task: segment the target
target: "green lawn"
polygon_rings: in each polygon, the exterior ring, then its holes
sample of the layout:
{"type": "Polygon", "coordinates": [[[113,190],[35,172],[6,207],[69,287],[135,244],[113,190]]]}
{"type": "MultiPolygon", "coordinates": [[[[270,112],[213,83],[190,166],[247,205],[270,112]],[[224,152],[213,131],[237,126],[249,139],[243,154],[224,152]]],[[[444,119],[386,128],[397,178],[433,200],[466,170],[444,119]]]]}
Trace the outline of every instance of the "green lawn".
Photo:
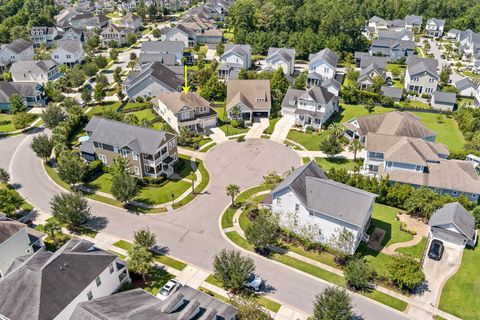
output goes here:
{"type": "Polygon", "coordinates": [[[217,113],[217,116],[219,120],[219,128],[228,136],[245,133],[250,129],[247,128],[234,128],[229,124],[225,124],[224,121],[226,118],[225,107],[223,106],[219,106],[214,108],[217,113]]]}
{"type": "Polygon", "coordinates": [[[480,250],[477,245],[476,249],[468,248],[464,250],[461,266],[457,273],[450,278],[445,285],[442,292],[439,308],[454,315],[463,319],[480,319],[479,296],[480,298],[480,278],[478,275],[478,269],[480,265],[480,250]]]}
{"type": "Polygon", "coordinates": [[[194,194],[191,193],[179,202],[175,202],[172,206],[175,210],[176,209],[183,206],[187,204],[191,201],[207,187],[209,183],[210,177],[208,172],[204,165],[203,161],[197,160],[198,164],[197,163],[197,168],[201,174],[202,176],[202,181],[200,184],[196,184],[195,188],[194,189],[194,194]]]}
{"type": "Polygon", "coordinates": [[[363,241],[357,250],[357,254],[358,253],[367,260],[372,269],[376,272],[379,277],[386,277],[387,274],[386,269],[387,264],[391,262],[393,258],[389,255],[381,253],[369,248],[363,241]]]}
{"type": "Polygon", "coordinates": [[[128,102],[122,107],[121,111],[124,112],[128,112],[128,110],[134,109],[142,107],[148,108],[152,106],[152,103],[150,102],[128,102]]]}
{"type": "Polygon", "coordinates": [[[327,171],[332,168],[337,168],[335,169],[343,168],[347,170],[348,171],[354,171],[356,167],[357,168],[361,166],[361,162],[354,162],[353,160],[344,158],[315,158],[316,163],[323,169],[321,170],[327,171]]]}
{"type": "Polygon", "coordinates": [[[108,101],[110,102],[104,102],[101,104],[93,106],[91,108],[87,115],[90,118],[94,116],[94,115],[101,116],[104,112],[109,110],[112,109],[116,111],[120,107],[121,103],[122,102],[114,102],[108,101]]]}
{"type": "MultiPolygon", "coordinates": [[[[79,226],[75,231],[78,235],[86,236],[92,238],[94,238],[97,234],[98,232],[87,227],[83,226],[79,226]]],[[[68,224],[64,223],[60,223],[55,217],[51,217],[46,220],[48,222],[55,222],[59,224],[63,227],[66,228],[68,224]]]]}
{"type": "Polygon", "coordinates": [[[263,133],[268,134],[272,134],[274,130],[275,126],[277,123],[281,118],[282,117],[275,117],[277,118],[269,119],[269,127],[265,129],[263,133]]]}
{"type": "Polygon", "coordinates": [[[401,212],[401,210],[396,208],[376,203],[374,205],[372,216],[371,225],[386,231],[386,233],[383,239],[382,244],[384,246],[388,246],[395,243],[404,242],[409,241],[413,239],[412,235],[400,230],[400,222],[396,218],[397,213],[401,212]]]}
{"type": "Polygon", "coordinates": [[[290,130],[286,138],[302,145],[307,149],[312,151],[316,151],[320,150],[320,143],[326,139],[328,135],[326,131],[322,131],[318,133],[306,133],[295,130],[290,130]]]}
{"type": "Polygon", "coordinates": [[[437,132],[438,134],[436,141],[444,144],[448,147],[450,151],[463,151],[463,147],[465,142],[464,138],[462,134],[458,128],[458,124],[453,117],[445,115],[429,113],[419,112],[412,112],[417,116],[418,116],[427,127],[437,132]]]}
{"type": "Polygon", "coordinates": [[[16,129],[13,124],[13,115],[9,114],[0,113],[0,132],[11,132],[16,130],[16,129]]]}
{"type": "Polygon", "coordinates": [[[143,288],[143,289],[149,292],[154,295],[156,295],[163,286],[170,280],[174,278],[174,275],[173,275],[162,269],[156,268],[152,268],[152,270],[150,273],[151,277],[151,281],[147,284],[149,285],[143,288]]]}
{"type": "Polygon", "coordinates": [[[405,254],[409,255],[417,259],[421,259],[424,251],[427,244],[427,237],[422,237],[422,238],[421,242],[416,245],[409,247],[399,248],[395,251],[405,254]]]}
{"type": "MultiPolygon", "coordinates": [[[[335,115],[332,121],[335,122],[341,122],[339,123],[345,122],[353,118],[364,116],[368,116],[369,114],[367,110],[365,109],[365,105],[360,104],[356,105],[351,105],[343,103],[340,106],[340,112],[335,115]]],[[[370,114],[379,114],[394,111],[394,109],[379,106],[375,106],[374,111],[370,114]]]]}
{"type": "Polygon", "coordinates": [[[146,119],[150,121],[154,121],[156,119],[156,115],[153,110],[153,109],[148,108],[150,109],[145,109],[133,112],[134,115],[141,121],[142,119],[146,119]]]}

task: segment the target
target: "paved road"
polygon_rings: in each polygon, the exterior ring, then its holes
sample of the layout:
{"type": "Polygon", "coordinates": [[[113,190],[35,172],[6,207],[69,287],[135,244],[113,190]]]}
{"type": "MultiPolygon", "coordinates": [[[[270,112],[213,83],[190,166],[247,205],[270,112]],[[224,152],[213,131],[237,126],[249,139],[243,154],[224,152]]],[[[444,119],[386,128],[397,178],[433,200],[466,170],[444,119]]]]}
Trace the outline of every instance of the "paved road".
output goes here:
{"type": "MultiPolygon", "coordinates": [[[[205,164],[211,175],[211,181],[204,194],[200,195],[190,204],[174,213],[162,215],[138,215],[90,200],[93,215],[105,223],[104,231],[122,238],[131,239],[133,230],[146,226],[155,232],[159,243],[166,246],[170,254],[209,270],[215,254],[222,248],[231,248],[230,244],[223,238],[219,228],[219,215],[229,203],[229,198],[225,193],[225,186],[231,183],[236,183],[243,189],[260,184],[263,175],[274,170],[280,173],[300,164],[300,158],[289,148],[271,141],[254,139],[243,143],[227,142],[211,150],[207,155],[205,164]]],[[[7,157],[12,159],[10,169],[13,183],[19,184],[19,192],[36,207],[45,212],[49,212],[49,200],[55,194],[61,191],[46,175],[42,168],[40,160],[35,156],[29,147],[32,136],[24,136],[22,141],[18,138],[0,140],[0,151],[6,150],[7,154],[1,154],[3,163],[7,157]],[[11,152],[12,148],[11,144],[18,147],[15,152],[11,152]]],[[[314,296],[327,286],[321,282],[262,258],[252,255],[257,266],[257,271],[271,289],[271,294],[281,301],[310,313],[314,296]]],[[[406,319],[406,317],[381,305],[361,297],[353,297],[356,312],[366,319],[406,319]]]]}
{"type": "MultiPolygon", "coordinates": [[[[438,62],[438,65],[439,73],[444,65],[449,65],[450,63],[449,61],[441,57],[442,53],[438,46],[438,42],[431,39],[427,39],[430,45],[430,51],[438,62]]],[[[464,77],[454,72],[452,72],[450,76],[450,80],[454,83],[464,78],[464,77]]]]}

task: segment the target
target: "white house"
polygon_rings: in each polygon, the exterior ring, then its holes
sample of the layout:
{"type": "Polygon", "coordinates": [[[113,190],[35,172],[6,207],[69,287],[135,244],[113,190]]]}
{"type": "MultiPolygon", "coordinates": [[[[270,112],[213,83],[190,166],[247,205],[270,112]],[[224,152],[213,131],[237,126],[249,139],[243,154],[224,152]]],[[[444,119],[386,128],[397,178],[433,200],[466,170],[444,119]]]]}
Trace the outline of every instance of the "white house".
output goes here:
{"type": "Polygon", "coordinates": [[[422,26],[423,18],[422,16],[411,15],[407,15],[405,18],[405,30],[412,31],[416,33],[420,31],[422,26]]]}
{"type": "Polygon", "coordinates": [[[276,187],[264,201],[263,204],[271,208],[274,213],[279,214],[281,224],[299,234],[304,230],[309,230],[310,234],[316,234],[315,240],[329,246],[333,237],[343,230],[349,231],[353,236],[353,242],[349,248],[341,248],[351,254],[355,252],[361,241],[369,239],[366,231],[369,226],[376,195],[328,179],[316,163],[312,161],[295,170],[276,187]]]}
{"type": "Polygon", "coordinates": [[[54,27],[32,27],[30,32],[31,38],[35,46],[45,45],[47,47],[51,47],[52,44],[55,39],[58,35],[58,30],[54,27]]]}
{"type": "Polygon", "coordinates": [[[445,21],[444,19],[443,19],[432,18],[427,20],[425,30],[427,35],[433,37],[440,37],[442,36],[444,31],[445,21]]]}
{"type": "MultiPolygon", "coordinates": [[[[159,60],[167,57],[171,55],[174,61],[174,64],[182,64],[182,60],[185,48],[184,42],[180,41],[149,41],[141,43],[140,56],[147,56],[151,56],[159,60]]],[[[141,57],[139,57],[139,60],[142,60],[141,57]]]]}
{"type": "Polygon", "coordinates": [[[113,294],[125,283],[130,280],[126,264],[115,255],[109,252],[97,248],[89,241],[74,238],[60,248],[54,253],[41,249],[29,257],[21,257],[17,259],[11,269],[0,281],[0,314],[8,319],[23,320],[40,320],[44,319],[63,320],[69,320],[75,308],[79,303],[113,294]]]}
{"type": "Polygon", "coordinates": [[[475,219],[459,202],[453,202],[445,205],[441,208],[434,212],[430,219],[428,224],[430,228],[429,233],[429,237],[432,239],[437,239],[463,248],[466,246],[475,247],[477,236],[477,232],[475,226],[475,219]]]}
{"type": "Polygon", "coordinates": [[[250,45],[236,44],[227,44],[223,53],[220,59],[221,64],[218,70],[220,78],[237,79],[238,73],[241,69],[249,69],[251,66],[251,49],[250,45]]]}
{"type": "Polygon", "coordinates": [[[289,88],[282,102],[282,117],[290,117],[295,119],[295,124],[307,127],[321,128],[336,111],[338,111],[338,97],[324,88],[319,86],[314,86],[307,90],[300,90],[289,88]]]}
{"type": "Polygon", "coordinates": [[[128,14],[124,16],[117,22],[119,26],[130,29],[136,32],[141,28],[142,24],[141,18],[134,14],[130,13],[128,13],[128,14]]]}
{"type": "Polygon", "coordinates": [[[36,60],[32,61],[27,61],[17,62],[13,64],[10,69],[11,77],[12,75],[13,82],[35,82],[43,85],[49,81],[54,80],[60,76],[60,73],[58,69],[58,65],[54,61],[50,60],[36,60]]]}
{"type": "Polygon", "coordinates": [[[309,54],[308,75],[308,85],[320,85],[324,81],[335,77],[336,71],[337,66],[339,58],[337,54],[330,49],[326,48],[315,54],[309,54]]]}
{"type": "Polygon", "coordinates": [[[196,43],[197,42],[196,35],[195,31],[180,24],[175,27],[169,30],[165,33],[165,40],[172,41],[181,41],[184,43],[185,47],[193,47],[196,43]]]}
{"type": "Polygon", "coordinates": [[[454,84],[458,91],[458,95],[460,96],[467,97],[474,97],[476,94],[477,89],[477,85],[472,81],[468,78],[466,77],[462,79],[454,83],[454,84]]]}
{"type": "Polygon", "coordinates": [[[34,56],[34,51],[32,43],[23,39],[17,39],[11,43],[3,45],[0,49],[0,61],[6,63],[13,63],[19,61],[26,61],[33,60],[34,56]]]}
{"type": "Polygon", "coordinates": [[[280,48],[270,47],[266,59],[266,68],[275,71],[281,67],[285,75],[292,75],[295,70],[295,49],[284,48],[280,48]]]}
{"type": "Polygon", "coordinates": [[[431,100],[431,104],[432,108],[447,111],[452,111],[455,106],[456,102],[456,93],[452,92],[445,92],[437,91],[432,95],[431,100]]]}
{"type": "Polygon", "coordinates": [[[53,61],[54,61],[58,64],[64,64],[68,66],[74,66],[75,64],[79,64],[83,62],[84,58],[84,50],[81,41],[77,40],[58,40],[57,43],[57,48],[51,53],[51,57],[53,61]]]}
{"type": "Polygon", "coordinates": [[[6,275],[13,262],[19,257],[33,254],[35,250],[39,249],[43,244],[41,238],[45,235],[28,227],[24,224],[7,218],[0,217],[0,280],[6,275]]]}
{"type": "Polygon", "coordinates": [[[413,91],[419,94],[426,94],[431,95],[436,92],[438,87],[439,75],[437,70],[438,62],[437,60],[428,58],[420,58],[412,56],[408,58],[407,63],[407,67],[405,75],[404,87],[406,91],[413,91]]]}

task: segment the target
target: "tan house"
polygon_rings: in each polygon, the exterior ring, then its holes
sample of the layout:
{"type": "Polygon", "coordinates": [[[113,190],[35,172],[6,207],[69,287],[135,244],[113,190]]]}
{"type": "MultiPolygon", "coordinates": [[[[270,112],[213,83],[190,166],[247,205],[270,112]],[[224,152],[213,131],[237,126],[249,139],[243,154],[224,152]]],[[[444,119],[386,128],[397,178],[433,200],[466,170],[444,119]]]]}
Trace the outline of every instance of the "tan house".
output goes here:
{"type": "Polygon", "coordinates": [[[217,113],[211,106],[209,102],[196,93],[170,92],[172,93],[161,93],[157,98],[153,100],[153,109],[178,133],[180,132],[180,128],[185,127],[197,133],[204,133],[207,128],[215,127],[217,123],[217,113]]]}
{"type": "Polygon", "coordinates": [[[407,68],[405,76],[405,82],[404,87],[406,91],[412,92],[416,92],[419,94],[425,94],[432,95],[436,91],[438,87],[439,75],[437,70],[438,64],[437,60],[428,58],[410,57],[407,61],[407,68]]]}
{"type": "Polygon", "coordinates": [[[256,118],[264,118],[269,117],[271,108],[271,99],[270,84],[269,80],[229,80],[227,83],[227,88],[226,111],[229,118],[234,119],[242,119],[248,122],[252,122],[256,118]]]}
{"type": "Polygon", "coordinates": [[[176,138],[173,134],[148,128],[131,125],[121,122],[97,117],[93,117],[86,126],[85,131],[89,137],[88,141],[83,142],[80,149],[83,158],[88,161],[99,159],[107,166],[111,164],[115,158],[120,156],[128,159],[131,165],[131,174],[138,177],[143,177],[147,176],[156,178],[165,175],[168,177],[174,173],[174,165],[178,159],[176,138]]]}
{"type": "Polygon", "coordinates": [[[131,29],[126,28],[119,26],[117,26],[110,21],[108,25],[101,31],[100,36],[103,45],[108,45],[109,42],[114,41],[119,45],[117,46],[123,46],[126,42],[126,38],[129,33],[133,33],[135,32],[131,29]]]}

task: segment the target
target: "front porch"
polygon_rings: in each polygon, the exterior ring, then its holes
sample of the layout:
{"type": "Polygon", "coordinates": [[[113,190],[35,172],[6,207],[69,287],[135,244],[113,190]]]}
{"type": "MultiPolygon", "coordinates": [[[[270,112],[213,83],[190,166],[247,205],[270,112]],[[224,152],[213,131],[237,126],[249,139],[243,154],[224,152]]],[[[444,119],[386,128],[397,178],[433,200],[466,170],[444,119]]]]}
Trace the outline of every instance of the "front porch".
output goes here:
{"type": "Polygon", "coordinates": [[[302,115],[297,114],[295,118],[295,123],[296,125],[300,125],[303,127],[309,127],[309,126],[313,127],[317,129],[321,128],[322,124],[322,119],[320,118],[314,117],[310,115],[306,114],[302,115]]]}
{"type": "Polygon", "coordinates": [[[168,154],[165,154],[161,157],[155,159],[154,161],[152,155],[144,155],[143,163],[144,165],[144,175],[152,177],[157,178],[163,175],[170,177],[174,172],[174,164],[178,161],[168,154]]]}

